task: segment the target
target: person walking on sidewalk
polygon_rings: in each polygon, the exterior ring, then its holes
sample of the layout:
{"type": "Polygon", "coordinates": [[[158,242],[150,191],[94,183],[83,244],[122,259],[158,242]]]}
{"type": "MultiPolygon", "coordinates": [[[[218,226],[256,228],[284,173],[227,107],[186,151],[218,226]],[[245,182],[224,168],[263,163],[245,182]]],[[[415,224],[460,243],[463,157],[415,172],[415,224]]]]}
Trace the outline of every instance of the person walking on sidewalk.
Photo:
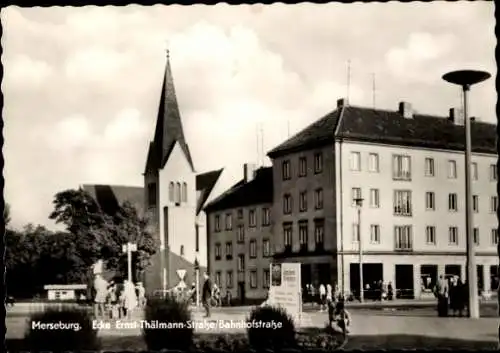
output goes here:
{"type": "Polygon", "coordinates": [[[212,297],[212,287],[213,287],[208,273],[205,273],[204,276],[205,280],[202,291],[202,297],[203,305],[205,309],[206,313],[205,316],[206,318],[210,317],[210,309],[212,297]]]}
{"type": "Polygon", "coordinates": [[[319,300],[320,310],[318,311],[322,312],[326,310],[325,306],[326,304],[326,289],[324,285],[325,284],[320,284],[319,289],[319,300]]]}
{"type": "Polygon", "coordinates": [[[439,279],[436,285],[435,292],[437,299],[437,306],[438,316],[443,317],[447,317],[448,315],[449,287],[447,281],[442,274],[439,279]]]}

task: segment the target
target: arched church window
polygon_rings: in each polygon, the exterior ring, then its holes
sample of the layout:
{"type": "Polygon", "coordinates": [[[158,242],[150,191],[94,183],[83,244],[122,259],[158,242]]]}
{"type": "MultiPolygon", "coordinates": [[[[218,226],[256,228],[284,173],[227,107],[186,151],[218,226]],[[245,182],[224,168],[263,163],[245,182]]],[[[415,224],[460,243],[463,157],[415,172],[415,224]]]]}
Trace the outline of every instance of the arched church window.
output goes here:
{"type": "Polygon", "coordinates": [[[175,200],[176,203],[180,203],[181,199],[181,185],[178,181],[176,184],[176,188],[175,193],[176,191],[175,200]]]}
{"type": "Polygon", "coordinates": [[[187,202],[187,184],[185,181],[182,185],[182,202],[187,202]]]}
{"type": "Polygon", "coordinates": [[[184,245],[181,245],[180,248],[180,255],[183,256],[184,256],[184,245]]]}
{"type": "Polygon", "coordinates": [[[174,202],[174,183],[172,182],[170,182],[169,187],[169,200],[172,202],[174,202]]]}

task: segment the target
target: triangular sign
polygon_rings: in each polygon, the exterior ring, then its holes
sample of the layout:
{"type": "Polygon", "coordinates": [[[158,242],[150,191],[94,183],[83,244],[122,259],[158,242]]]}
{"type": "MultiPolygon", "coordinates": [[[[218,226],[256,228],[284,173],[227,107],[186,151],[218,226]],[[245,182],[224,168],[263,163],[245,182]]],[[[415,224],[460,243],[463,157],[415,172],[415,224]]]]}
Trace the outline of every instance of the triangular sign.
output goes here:
{"type": "Polygon", "coordinates": [[[186,274],[186,270],[182,269],[176,271],[178,276],[182,282],[182,280],[183,280],[186,274]]]}

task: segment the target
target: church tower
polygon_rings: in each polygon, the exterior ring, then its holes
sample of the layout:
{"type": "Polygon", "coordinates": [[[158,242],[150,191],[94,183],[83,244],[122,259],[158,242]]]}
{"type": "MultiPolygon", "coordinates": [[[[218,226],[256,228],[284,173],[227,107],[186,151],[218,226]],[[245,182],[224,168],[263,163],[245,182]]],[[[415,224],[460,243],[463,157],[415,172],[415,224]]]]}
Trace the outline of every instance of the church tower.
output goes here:
{"type": "MultiPolygon", "coordinates": [[[[197,238],[195,223],[197,212],[196,174],[188,145],[184,133],[171,70],[169,52],[167,51],[166,66],[161,93],[154,138],[149,147],[146,165],[144,173],[145,206],[150,222],[151,229],[157,240],[158,248],[156,254],[151,259],[151,264],[146,271],[144,280],[147,292],[152,294],[158,290],[164,290],[175,286],[179,281],[178,270],[184,270],[189,274],[194,272],[193,267],[196,257],[197,238]]],[[[189,276],[184,280],[189,281],[193,278],[189,276]]]]}

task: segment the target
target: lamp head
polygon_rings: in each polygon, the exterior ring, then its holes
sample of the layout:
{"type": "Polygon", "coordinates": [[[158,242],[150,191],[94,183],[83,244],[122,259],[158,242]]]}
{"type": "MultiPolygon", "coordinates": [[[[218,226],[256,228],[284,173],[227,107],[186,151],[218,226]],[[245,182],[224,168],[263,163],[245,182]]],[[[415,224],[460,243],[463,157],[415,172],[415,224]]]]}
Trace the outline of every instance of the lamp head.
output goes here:
{"type": "Polygon", "coordinates": [[[470,86],[481,82],[487,80],[492,76],[488,72],[476,70],[459,70],[455,71],[449,72],[442,76],[443,80],[453,84],[459,85],[463,87],[470,86]]]}

